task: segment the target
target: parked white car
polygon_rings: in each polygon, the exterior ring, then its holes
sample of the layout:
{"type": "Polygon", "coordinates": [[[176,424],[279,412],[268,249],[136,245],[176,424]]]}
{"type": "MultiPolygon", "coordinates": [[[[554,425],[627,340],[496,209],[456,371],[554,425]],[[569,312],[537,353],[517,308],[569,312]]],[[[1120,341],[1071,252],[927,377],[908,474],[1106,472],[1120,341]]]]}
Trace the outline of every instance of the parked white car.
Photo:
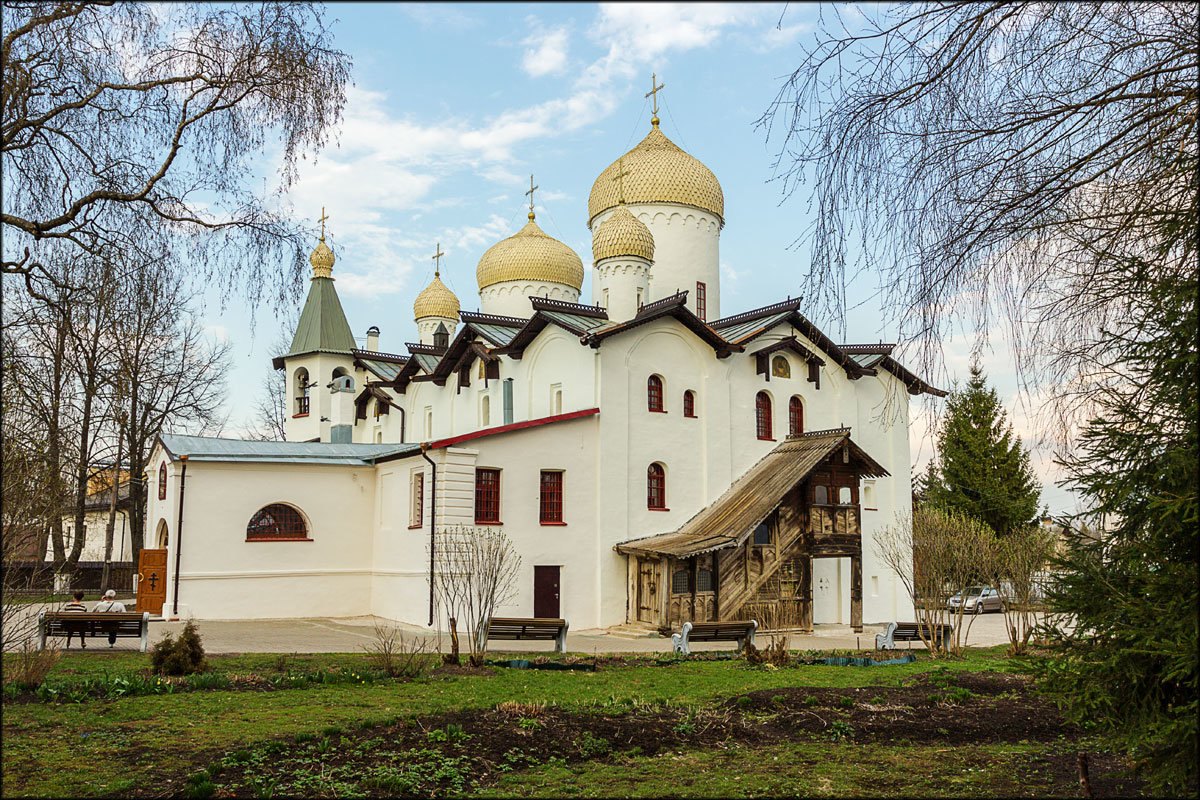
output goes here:
{"type": "Polygon", "coordinates": [[[951,596],[948,601],[948,607],[953,611],[957,611],[959,606],[963,606],[964,613],[979,614],[989,611],[998,611],[1002,612],[1006,610],[1006,602],[997,589],[990,586],[971,586],[961,593],[951,596]]]}

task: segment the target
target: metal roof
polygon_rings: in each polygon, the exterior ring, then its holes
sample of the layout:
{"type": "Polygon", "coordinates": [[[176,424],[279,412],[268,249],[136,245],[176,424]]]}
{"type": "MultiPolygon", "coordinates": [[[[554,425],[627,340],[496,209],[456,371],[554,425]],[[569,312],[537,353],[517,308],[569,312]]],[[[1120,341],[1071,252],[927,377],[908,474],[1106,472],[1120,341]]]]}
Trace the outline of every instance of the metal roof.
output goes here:
{"type": "Polygon", "coordinates": [[[310,288],[288,355],[292,356],[315,352],[344,353],[348,354],[356,347],[355,342],[331,279],[322,277],[312,278],[310,288]]]}
{"type": "Polygon", "coordinates": [[[413,353],[412,357],[423,370],[428,373],[432,373],[435,369],[441,359],[440,355],[436,355],[425,353],[413,353]]]}
{"type": "Polygon", "coordinates": [[[766,330],[786,320],[792,312],[786,311],[767,316],[752,319],[717,328],[718,333],[729,342],[736,342],[752,334],[766,330]]]}
{"type": "Polygon", "coordinates": [[[844,445],[849,447],[861,475],[880,478],[890,473],[850,440],[849,427],[790,436],[741,476],[714,502],[702,510],[675,531],[619,543],[615,549],[623,553],[651,553],[681,558],[738,545],[778,506],[789,491],[808,477],[825,459],[844,445]]]}
{"type": "Polygon", "coordinates": [[[589,332],[609,324],[607,319],[591,315],[587,316],[548,310],[540,310],[539,312],[549,319],[573,331],[589,332]]]}
{"type": "Polygon", "coordinates": [[[388,381],[392,381],[404,366],[404,362],[392,361],[383,361],[359,357],[359,362],[368,370],[380,378],[388,381]]]}
{"type": "Polygon", "coordinates": [[[480,322],[469,322],[470,327],[486,339],[494,346],[500,347],[508,345],[521,328],[491,324],[480,322]]]}
{"type": "Polygon", "coordinates": [[[160,434],[159,440],[174,461],[181,455],[187,455],[190,461],[319,464],[358,466],[371,466],[378,457],[415,454],[420,452],[420,444],[370,444],[274,441],[256,441],[172,434],[160,434]]]}

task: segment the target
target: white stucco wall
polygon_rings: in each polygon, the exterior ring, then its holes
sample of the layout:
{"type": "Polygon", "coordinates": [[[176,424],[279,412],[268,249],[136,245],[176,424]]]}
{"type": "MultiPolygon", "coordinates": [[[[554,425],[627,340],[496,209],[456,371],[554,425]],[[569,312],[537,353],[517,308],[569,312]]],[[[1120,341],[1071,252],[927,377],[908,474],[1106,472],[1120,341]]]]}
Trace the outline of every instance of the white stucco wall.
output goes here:
{"type": "MultiPolygon", "coordinates": [[[[650,273],[648,303],[671,295],[680,290],[688,290],[688,307],[696,312],[696,281],[706,283],[707,302],[705,318],[710,321],[719,319],[721,314],[719,253],[720,221],[713,215],[692,207],[668,204],[631,204],[626,208],[651,229],[655,244],[654,263],[650,273]]],[[[611,209],[596,216],[590,223],[593,233],[612,213],[611,209]]]]}
{"type": "Polygon", "coordinates": [[[577,302],[580,294],[580,288],[556,282],[527,280],[501,281],[479,290],[480,308],[483,313],[505,316],[528,318],[534,313],[528,298],[536,296],[554,300],[577,302]]]}
{"type": "Polygon", "coordinates": [[[155,493],[149,507],[148,529],[155,530],[161,518],[169,525],[167,600],[163,616],[174,617],[176,552],[181,542],[178,616],[211,619],[241,619],[355,616],[369,614],[376,482],[374,468],[271,463],[245,464],[191,461],[186,470],[182,538],[177,529],[180,461],[172,463],[166,501],[158,501],[155,493]],[[269,503],[286,503],[299,509],[307,520],[311,541],[246,541],[246,528],[254,513],[269,503]]]}

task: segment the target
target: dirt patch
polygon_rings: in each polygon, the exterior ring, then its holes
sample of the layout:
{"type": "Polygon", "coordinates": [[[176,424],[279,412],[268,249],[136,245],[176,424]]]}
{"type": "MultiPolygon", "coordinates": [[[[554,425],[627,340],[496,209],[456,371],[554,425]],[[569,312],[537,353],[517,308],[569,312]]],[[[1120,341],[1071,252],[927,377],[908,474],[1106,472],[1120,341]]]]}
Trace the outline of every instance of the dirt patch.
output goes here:
{"type": "Polygon", "coordinates": [[[730,699],[726,707],[772,715],[763,724],[778,734],[792,736],[800,732],[878,742],[907,741],[918,743],[943,742],[950,744],[1046,741],[1078,736],[1079,730],[1065,721],[1056,709],[1029,691],[1028,682],[1019,676],[983,673],[950,674],[954,677],[922,675],[905,686],[844,689],[800,688],[761,690],[730,699]]]}
{"type": "MultiPolygon", "coordinates": [[[[740,746],[757,747],[784,742],[835,741],[849,748],[863,742],[944,744],[950,747],[1017,742],[1055,742],[1017,770],[1039,781],[1052,774],[1057,787],[1075,786],[1073,742],[1080,736],[1046,701],[1031,692],[1026,679],[1013,675],[945,672],[916,676],[905,685],[838,689],[802,687],[758,690],[700,710],[643,706],[588,712],[512,702],[487,710],[473,709],[387,721],[344,730],[336,727],[261,743],[252,749],[195,755],[193,770],[207,767],[218,797],[254,797],[269,788],[278,796],[338,796],[349,794],[408,796],[460,794],[490,783],[504,773],[545,764],[740,746]]],[[[1113,756],[1092,756],[1092,782],[1096,796],[1127,796],[1145,788],[1120,773],[1121,762],[1113,756]]],[[[175,773],[147,797],[177,794],[188,776],[175,773]]],[[[1025,779],[1014,773],[1017,786],[1025,779]]]]}

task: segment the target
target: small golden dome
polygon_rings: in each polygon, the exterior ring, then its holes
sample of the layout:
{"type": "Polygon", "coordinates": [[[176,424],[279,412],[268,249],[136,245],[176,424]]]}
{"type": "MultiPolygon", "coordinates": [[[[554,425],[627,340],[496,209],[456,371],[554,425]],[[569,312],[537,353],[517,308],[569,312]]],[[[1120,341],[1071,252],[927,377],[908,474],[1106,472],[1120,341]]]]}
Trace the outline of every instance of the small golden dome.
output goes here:
{"type": "Polygon", "coordinates": [[[634,216],[624,205],[620,205],[596,230],[593,239],[593,251],[594,261],[617,256],[637,256],[649,261],[653,261],[654,251],[654,239],[648,227],[634,216]]]}
{"type": "Polygon", "coordinates": [[[495,244],[482,255],[477,268],[477,282],[480,290],[500,282],[518,280],[529,280],[559,283],[569,285],[578,290],[582,285],[584,273],[581,259],[570,247],[544,233],[536,224],[531,213],[529,222],[519,232],[495,244]]]}
{"type": "Polygon", "coordinates": [[[335,259],[334,253],[325,243],[322,237],[318,244],[310,254],[309,261],[313,268],[314,278],[319,277],[330,278],[335,259]]]}
{"type": "Polygon", "coordinates": [[[664,203],[690,206],[715,214],[723,226],[723,192],[715,176],[706,166],[673,143],[654,125],[651,131],[639,144],[604,170],[595,181],[589,197],[589,227],[598,215],[618,205],[621,196],[616,175],[623,168],[626,174],[623,181],[624,201],[629,204],[664,203]]]}
{"type": "Polygon", "coordinates": [[[460,308],[460,303],[457,297],[440,279],[439,273],[435,272],[434,278],[430,284],[418,294],[413,305],[414,319],[418,320],[425,317],[440,317],[458,320],[458,315],[460,308]]]}

